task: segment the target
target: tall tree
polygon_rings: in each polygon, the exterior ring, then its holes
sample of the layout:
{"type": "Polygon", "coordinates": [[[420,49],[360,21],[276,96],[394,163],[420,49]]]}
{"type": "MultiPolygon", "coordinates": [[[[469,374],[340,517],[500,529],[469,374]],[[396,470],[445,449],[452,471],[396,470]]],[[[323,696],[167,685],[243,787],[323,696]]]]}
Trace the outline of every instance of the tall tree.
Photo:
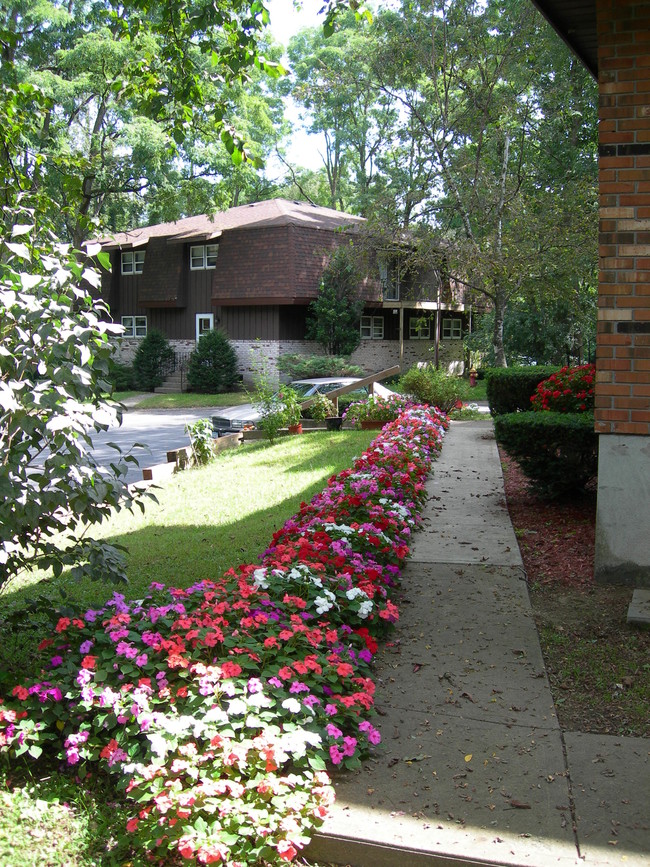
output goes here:
{"type": "Polygon", "coordinates": [[[394,231],[405,227],[432,235],[419,249],[429,251],[444,244],[452,269],[488,301],[495,314],[491,349],[497,363],[506,364],[502,333],[509,303],[529,297],[571,297],[592,282],[596,261],[594,208],[596,201],[595,86],[526,0],[404,0],[400,8],[379,12],[373,26],[358,32],[353,42],[322,50],[307,33],[293,44],[297,83],[294,92],[312,112],[315,128],[329,129],[329,140],[336,144],[330,161],[337,169],[336,181],[347,202],[364,201],[362,212],[394,231]],[[349,166],[356,121],[345,114],[350,106],[354,118],[382,118],[371,129],[382,133],[372,140],[372,172],[361,186],[349,166]],[[333,88],[339,81],[354,82],[354,89],[333,88]],[[351,94],[359,92],[368,96],[362,107],[351,94]]]}
{"type": "Polygon", "coordinates": [[[380,89],[370,73],[368,51],[370,37],[367,20],[360,26],[351,13],[342,18],[337,32],[327,37],[320,28],[305,29],[292,38],[289,47],[291,78],[286,88],[301,107],[310,132],[323,135],[324,146],[321,156],[327,175],[331,207],[366,215],[372,200],[370,191],[377,168],[377,159],[397,120],[395,110],[389,106],[389,99],[380,89]]]}
{"type": "MultiPolygon", "coordinates": [[[[58,232],[78,244],[85,235],[87,218],[96,218],[108,207],[114,222],[124,210],[129,220],[137,206],[137,196],[166,187],[174,176],[184,183],[207,176],[214,189],[214,178],[239,172],[229,191],[217,191],[214,206],[222,205],[224,199],[238,197],[247,182],[246,163],[257,165],[274,143],[279,103],[267,109],[257,72],[279,73],[277,48],[263,54],[261,35],[269,16],[261,0],[230,0],[216,4],[202,1],[190,4],[176,0],[159,4],[138,0],[126,3],[43,0],[37,3],[18,0],[3,6],[0,28],[4,59],[0,79],[4,87],[30,83],[48,100],[48,109],[22,134],[21,171],[28,192],[42,188],[60,204],[57,212],[58,232]],[[238,120],[253,144],[248,153],[234,127],[238,120]],[[250,82],[245,93],[240,86],[243,80],[250,82]]],[[[207,190],[204,183],[199,198],[205,199],[207,190]]]]}

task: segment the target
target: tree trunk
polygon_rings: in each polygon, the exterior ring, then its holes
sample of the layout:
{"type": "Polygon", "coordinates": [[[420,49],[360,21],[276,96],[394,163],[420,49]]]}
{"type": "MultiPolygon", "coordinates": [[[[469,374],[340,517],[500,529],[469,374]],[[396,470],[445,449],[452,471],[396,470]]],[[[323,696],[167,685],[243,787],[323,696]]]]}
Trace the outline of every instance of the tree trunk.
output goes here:
{"type": "Polygon", "coordinates": [[[504,349],[503,340],[503,336],[504,322],[507,304],[507,295],[501,287],[497,287],[494,298],[494,320],[493,341],[494,363],[496,367],[507,367],[507,362],[504,349]]]}

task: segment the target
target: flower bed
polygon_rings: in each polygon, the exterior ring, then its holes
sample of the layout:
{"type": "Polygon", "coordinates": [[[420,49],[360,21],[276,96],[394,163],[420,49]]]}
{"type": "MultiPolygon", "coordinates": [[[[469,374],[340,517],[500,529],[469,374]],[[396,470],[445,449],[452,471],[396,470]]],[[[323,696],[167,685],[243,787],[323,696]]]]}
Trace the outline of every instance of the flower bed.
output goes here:
{"type": "Polygon", "coordinates": [[[44,672],[38,683],[18,684],[0,705],[0,749],[12,755],[40,756],[44,749],[74,768],[81,778],[92,764],[114,773],[134,811],[126,827],[135,847],[168,864],[178,856],[201,863],[244,864],[291,861],[326,814],[334,796],[326,771],[327,763],[354,768],[379,735],[370,720],[374,689],[370,665],[378,640],[399,615],[391,597],[409,550],[409,540],[424,498],[424,482],[442,441],[446,418],[435,411],[415,408],[388,425],[352,468],[330,479],[327,487],[276,533],[258,565],[245,565],[183,591],[154,583],[147,599],[129,603],[119,593],[102,609],[75,619],[61,617],[54,636],[40,643],[44,672]]]}

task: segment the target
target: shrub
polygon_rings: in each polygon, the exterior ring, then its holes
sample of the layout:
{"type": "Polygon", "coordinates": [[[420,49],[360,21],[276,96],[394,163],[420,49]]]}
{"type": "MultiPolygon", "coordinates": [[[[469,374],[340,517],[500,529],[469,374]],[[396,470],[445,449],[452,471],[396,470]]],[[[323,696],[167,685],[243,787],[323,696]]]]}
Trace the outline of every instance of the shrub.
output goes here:
{"type": "Polygon", "coordinates": [[[332,355],[302,355],[290,353],[286,353],[279,356],[277,364],[279,371],[293,379],[305,379],[340,376],[353,377],[361,377],[365,375],[362,368],[351,363],[344,357],[332,355]]]}
{"type": "MultiPolygon", "coordinates": [[[[108,378],[115,345],[112,337],[122,329],[98,318],[107,309],[80,286],[84,279],[97,285],[98,275],[89,268],[90,263],[74,250],[46,240],[34,242],[28,264],[28,253],[7,244],[0,282],[0,439],[3,445],[0,466],[0,592],[18,573],[35,565],[59,577],[65,567],[72,566],[71,576],[126,581],[124,558],[116,546],[92,537],[89,531],[116,510],[133,507],[140,497],[125,484],[130,457],[117,449],[109,470],[97,464],[92,451],[92,436],[120,422],[121,408],[105,396],[110,389],[108,378]]],[[[21,226],[22,233],[30,238],[34,227],[21,226]]]]}
{"type": "Polygon", "coordinates": [[[487,384],[486,388],[487,398],[491,412],[494,416],[507,413],[520,411],[527,412],[531,407],[531,397],[540,382],[546,379],[552,374],[556,372],[557,368],[544,366],[528,366],[524,367],[500,368],[491,368],[486,371],[487,384]]]}
{"type": "Polygon", "coordinates": [[[146,391],[152,391],[164,382],[166,368],[170,368],[174,361],[174,352],[165,336],[159,331],[152,329],[140,343],[136,352],[133,365],[136,387],[146,391]]]}
{"type": "Polygon", "coordinates": [[[195,350],[191,353],[187,377],[190,390],[201,393],[217,393],[230,390],[235,384],[237,380],[237,360],[236,355],[227,337],[222,331],[212,329],[201,337],[195,350]]]}
{"type": "Polygon", "coordinates": [[[594,391],[595,365],[589,364],[576,367],[565,367],[547,379],[539,383],[535,393],[531,398],[532,409],[536,411],[549,411],[571,413],[593,411],[594,407],[594,391]]]}
{"type": "Polygon", "coordinates": [[[597,436],[594,430],[594,419],[592,413],[560,413],[550,412],[511,413],[496,416],[494,420],[495,433],[497,441],[511,457],[517,461],[530,481],[530,489],[541,498],[548,499],[574,495],[583,490],[585,486],[597,473],[597,436]]]}
{"type": "Polygon", "coordinates": [[[413,395],[417,402],[424,403],[437,407],[448,414],[458,401],[467,397],[468,387],[467,382],[456,376],[451,376],[431,365],[413,367],[400,379],[400,389],[413,395]]]}
{"type": "Polygon", "coordinates": [[[129,365],[112,362],[109,369],[108,379],[115,391],[130,391],[135,389],[135,376],[133,367],[129,365]]]}

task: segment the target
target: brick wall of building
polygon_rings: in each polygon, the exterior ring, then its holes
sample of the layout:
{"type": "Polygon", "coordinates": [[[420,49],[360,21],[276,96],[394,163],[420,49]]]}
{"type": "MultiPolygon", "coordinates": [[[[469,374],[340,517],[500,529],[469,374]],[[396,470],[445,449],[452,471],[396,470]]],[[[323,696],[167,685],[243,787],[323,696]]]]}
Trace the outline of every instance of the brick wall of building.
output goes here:
{"type": "Polygon", "coordinates": [[[598,0],[600,121],[599,126],[600,163],[600,272],[597,357],[596,429],[599,433],[650,435],[650,4],[645,0],[598,0]]]}

